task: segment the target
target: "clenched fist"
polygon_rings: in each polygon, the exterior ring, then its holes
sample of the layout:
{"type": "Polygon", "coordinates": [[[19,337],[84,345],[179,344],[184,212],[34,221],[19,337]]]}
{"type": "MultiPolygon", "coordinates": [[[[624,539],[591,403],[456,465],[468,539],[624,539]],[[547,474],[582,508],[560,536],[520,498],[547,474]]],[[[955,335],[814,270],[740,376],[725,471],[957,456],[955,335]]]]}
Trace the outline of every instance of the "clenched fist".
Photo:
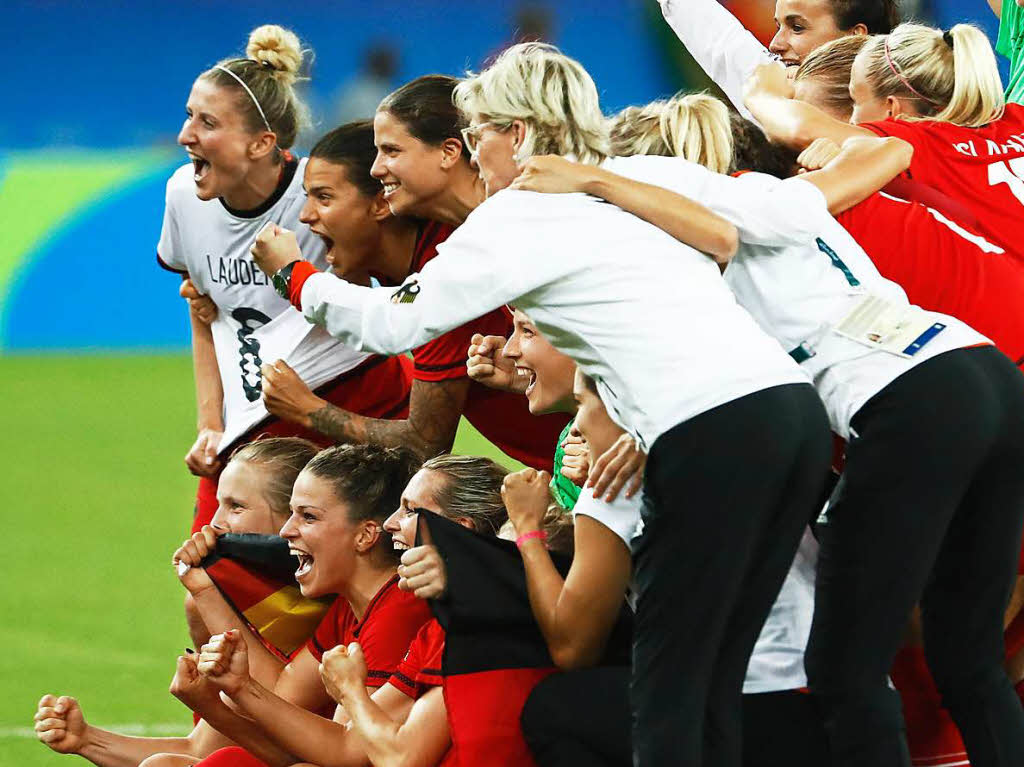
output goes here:
{"type": "Polygon", "coordinates": [[[301,260],[302,256],[294,233],[273,223],[269,222],[259,233],[250,249],[250,252],[259,268],[270,277],[285,266],[294,261],[301,260]]]}

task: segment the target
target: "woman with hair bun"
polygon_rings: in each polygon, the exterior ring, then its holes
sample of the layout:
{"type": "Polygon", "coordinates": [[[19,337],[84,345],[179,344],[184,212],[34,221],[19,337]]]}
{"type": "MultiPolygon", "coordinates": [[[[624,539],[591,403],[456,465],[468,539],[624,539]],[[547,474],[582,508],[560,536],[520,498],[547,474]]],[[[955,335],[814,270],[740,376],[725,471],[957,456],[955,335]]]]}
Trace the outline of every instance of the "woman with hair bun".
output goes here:
{"type": "MultiPolygon", "coordinates": [[[[736,304],[713,262],[634,216],[584,195],[546,196],[506,189],[519,173],[519,162],[535,154],[570,154],[591,166],[607,161],[611,150],[595,84],[582,66],[553,47],[536,43],[511,46],[488,69],[457,86],[455,103],[470,122],[463,133],[489,196],[439,248],[439,256],[396,291],[372,290],[315,274],[293,288],[293,299],[310,320],[365,348],[394,353],[413,347],[485,311],[510,303],[526,311],[555,347],[572,358],[594,380],[609,414],[649,454],[644,489],[644,532],[635,551],[638,602],[635,653],[636,747],[639,765],[700,764],[705,708],[720,710],[711,700],[726,699],[722,718],[731,719],[753,645],[796,552],[803,528],[816,510],[828,468],[830,440],[822,403],[792,359],[736,304]],[[680,603],[677,589],[698,577],[703,584],[698,594],[680,603]],[[623,253],[644,253],[644,258],[624,258],[623,253]]],[[[791,236],[774,222],[785,218],[771,195],[747,194],[744,186],[733,193],[733,202],[751,212],[751,236],[773,239],[791,236]]],[[[737,230],[696,202],[687,208],[704,248],[726,259],[736,248],[737,230]]],[[[300,256],[293,234],[264,230],[253,248],[260,267],[270,273],[300,256]]]]}
{"type": "Polygon", "coordinates": [[[188,153],[190,163],[177,170],[168,182],[163,225],[157,252],[159,264],[187,279],[216,306],[216,318],[208,325],[191,311],[199,435],[185,459],[189,470],[200,478],[193,532],[209,523],[216,509],[216,484],[225,454],[261,433],[303,436],[327,445],[324,436],[274,419],[262,402],[264,361],[295,369],[295,373],[325,397],[358,412],[377,417],[405,415],[409,384],[406,362],[354,351],[308,325],[253,263],[247,249],[256,233],[268,223],[296,228],[316,268],[324,268],[323,245],[306,227],[297,227],[304,199],[302,183],[306,160],[296,159],[289,151],[306,119],[306,110],[295,90],[304,57],[297,35],[277,25],[264,25],[251,32],[245,57],[226,59],[200,74],[191,88],[178,141],[188,153]]]}
{"type": "Polygon", "coordinates": [[[750,82],[745,103],[771,139],[801,150],[818,138],[827,138],[838,144],[853,136],[890,136],[902,139],[914,147],[913,159],[904,176],[935,189],[964,207],[974,218],[973,224],[982,235],[1017,258],[1024,259],[1024,250],[1017,237],[1024,214],[1024,106],[1005,103],[995,57],[985,33],[970,24],[959,24],[946,31],[915,24],[902,24],[889,35],[868,38],[853,62],[849,87],[853,102],[852,125],[794,98],[793,83],[772,67],[760,67],[750,82]]]}

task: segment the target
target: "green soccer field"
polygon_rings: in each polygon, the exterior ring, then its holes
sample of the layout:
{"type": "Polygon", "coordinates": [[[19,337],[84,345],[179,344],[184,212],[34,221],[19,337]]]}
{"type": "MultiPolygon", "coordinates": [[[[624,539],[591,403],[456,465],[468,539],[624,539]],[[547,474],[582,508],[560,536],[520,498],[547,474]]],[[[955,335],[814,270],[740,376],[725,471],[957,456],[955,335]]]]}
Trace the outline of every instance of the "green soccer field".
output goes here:
{"type": "MultiPolygon", "coordinates": [[[[3,558],[0,634],[0,765],[4,767],[86,763],[77,757],[59,757],[34,739],[32,718],[38,698],[48,692],[77,696],[90,723],[130,730],[132,734],[183,735],[190,727],[190,712],[166,692],[177,656],[188,641],[181,610],[183,592],[170,566],[170,555],[189,531],[194,482],[181,461],[195,434],[190,358],[185,355],[141,356],[33,356],[0,358],[0,383],[5,413],[0,459],[3,468],[0,495],[12,548],[3,558]]],[[[456,443],[456,452],[490,455],[509,467],[515,465],[464,423],[456,443]]]]}

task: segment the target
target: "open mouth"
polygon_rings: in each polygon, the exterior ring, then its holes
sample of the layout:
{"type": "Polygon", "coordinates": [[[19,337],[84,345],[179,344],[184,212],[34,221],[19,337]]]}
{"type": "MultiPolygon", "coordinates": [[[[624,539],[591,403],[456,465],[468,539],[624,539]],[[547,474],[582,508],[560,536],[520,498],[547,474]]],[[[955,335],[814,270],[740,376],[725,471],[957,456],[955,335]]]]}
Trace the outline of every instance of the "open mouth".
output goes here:
{"type": "Polygon", "coordinates": [[[395,550],[402,551],[409,550],[411,547],[405,543],[393,537],[393,547],[395,550]]]}
{"type": "Polygon", "coordinates": [[[397,182],[387,182],[383,183],[384,197],[386,199],[392,195],[401,185],[397,182]]]}
{"type": "Polygon", "coordinates": [[[334,240],[323,232],[311,228],[311,232],[320,238],[324,244],[327,251],[327,255],[326,258],[329,263],[334,264],[333,260],[331,256],[331,252],[334,246],[334,240]]]}
{"type": "Polygon", "coordinates": [[[210,168],[209,162],[202,158],[192,156],[191,159],[195,169],[194,180],[197,184],[206,176],[210,168]]]}
{"type": "Polygon", "coordinates": [[[299,565],[294,574],[297,581],[299,580],[311,571],[314,561],[314,557],[305,552],[300,551],[296,549],[291,549],[290,553],[298,558],[299,565]]]}
{"type": "Polygon", "coordinates": [[[528,377],[529,381],[528,385],[524,392],[524,393],[528,398],[533,390],[537,382],[537,377],[535,371],[529,368],[520,366],[516,366],[516,375],[528,377]]]}

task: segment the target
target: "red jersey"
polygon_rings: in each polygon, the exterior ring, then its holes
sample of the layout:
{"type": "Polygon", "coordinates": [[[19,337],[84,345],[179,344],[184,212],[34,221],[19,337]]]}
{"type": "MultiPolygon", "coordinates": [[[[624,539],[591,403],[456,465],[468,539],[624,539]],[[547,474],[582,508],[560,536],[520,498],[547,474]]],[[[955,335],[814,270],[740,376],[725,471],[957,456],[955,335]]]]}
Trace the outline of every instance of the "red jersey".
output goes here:
{"type": "MultiPolygon", "coordinates": [[[[423,625],[389,682],[393,686],[411,698],[418,699],[432,688],[443,686],[442,663],[445,644],[445,632],[435,618],[423,625]]],[[[450,747],[439,762],[437,767],[448,767],[456,763],[454,750],[450,747]]]]}
{"type": "Polygon", "coordinates": [[[1024,259],[1024,249],[1018,239],[1024,220],[1024,105],[1007,104],[1003,118],[981,127],[969,128],[932,120],[912,121],[892,119],[860,125],[880,135],[898,137],[914,146],[914,155],[907,173],[909,178],[932,187],[966,206],[976,218],[978,231],[1016,257],[1024,259]]]}
{"type": "MultiPolygon", "coordinates": [[[[568,416],[561,414],[534,416],[530,414],[527,399],[522,395],[492,389],[476,382],[471,382],[464,409],[464,416],[481,434],[509,456],[537,470],[549,470],[559,435],[568,421],[568,416]]],[[[412,351],[414,380],[434,382],[468,377],[466,366],[471,338],[476,333],[509,337],[513,328],[511,314],[502,307],[452,330],[412,351]]],[[[418,272],[437,255],[437,247],[454,231],[454,227],[429,221],[424,226],[417,240],[410,271],[418,272]]]]}
{"type": "Polygon", "coordinates": [[[361,620],[357,620],[347,601],[338,597],[306,645],[316,660],[321,661],[325,652],[333,647],[357,641],[361,645],[368,669],[366,687],[380,687],[389,680],[403,658],[420,628],[433,617],[426,602],[398,588],[398,576],[395,575],[381,588],[369,603],[361,620]]]}
{"type": "Polygon", "coordinates": [[[1018,306],[1024,291],[1024,264],[977,233],[922,204],[877,193],[836,217],[864,249],[882,275],[902,286],[913,304],[957,317],[988,337],[1006,354],[1021,365],[1024,360],[1024,313],[1018,306]]]}
{"type": "Polygon", "coordinates": [[[436,619],[432,619],[423,625],[410,645],[405,656],[388,682],[411,698],[418,699],[431,688],[444,685],[441,670],[445,641],[445,632],[436,619]]]}

